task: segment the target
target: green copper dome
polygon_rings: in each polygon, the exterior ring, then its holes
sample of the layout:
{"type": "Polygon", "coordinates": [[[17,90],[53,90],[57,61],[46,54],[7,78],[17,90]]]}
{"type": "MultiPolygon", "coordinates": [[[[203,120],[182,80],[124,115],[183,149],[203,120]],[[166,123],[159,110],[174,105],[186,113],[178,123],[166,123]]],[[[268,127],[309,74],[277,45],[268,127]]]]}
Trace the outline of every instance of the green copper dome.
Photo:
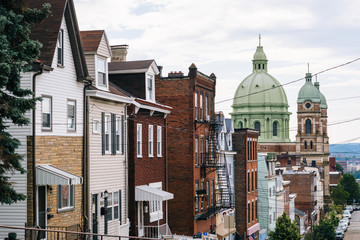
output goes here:
{"type": "Polygon", "coordinates": [[[286,94],[280,83],[272,76],[267,71],[267,58],[264,52],[263,47],[259,45],[253,57],[253,72],[240,83],[234,95],[232,117],[234,121],[235,128],[252,128],[260,130],[259,142],[290,142],[289,135],[289,120],[288,103],[286,94]]]}
{"type": "Polygon", "coordinates": [[[312,84],[312,78],[311,73],[306,73],[306,78],[305,76],[306,81],[305,83],[300,90],[298,94],[298,98],[297,103],[303,103],[306,101],[310,101],[314,103],[320,103],[321,101],[321,94],[319,90],[312,84]]]}
{"type": "Polygon", "coordinates": [[[320,108],[327,109],[328,105],[327,107],[327,102],[325,97],[321,92],[319,88],[320,86],[319,87],[319,82],[315,82],[314,85],[318,90],[320,94],[320,102],[321,100],[320,104],[320,108]]]}

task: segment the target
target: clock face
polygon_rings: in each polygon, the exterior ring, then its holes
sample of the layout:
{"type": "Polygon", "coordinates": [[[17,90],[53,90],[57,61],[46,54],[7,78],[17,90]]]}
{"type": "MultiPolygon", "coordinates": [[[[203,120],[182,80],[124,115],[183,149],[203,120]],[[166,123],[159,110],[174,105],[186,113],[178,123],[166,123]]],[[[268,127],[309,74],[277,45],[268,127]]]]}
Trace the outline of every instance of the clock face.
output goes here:
{"type": "Polygon", "coordinates": [[[311,102],[310,104],[309,102],[305,104],[305,108],[308,109],[312,108],[311,107],[311,102]]]}

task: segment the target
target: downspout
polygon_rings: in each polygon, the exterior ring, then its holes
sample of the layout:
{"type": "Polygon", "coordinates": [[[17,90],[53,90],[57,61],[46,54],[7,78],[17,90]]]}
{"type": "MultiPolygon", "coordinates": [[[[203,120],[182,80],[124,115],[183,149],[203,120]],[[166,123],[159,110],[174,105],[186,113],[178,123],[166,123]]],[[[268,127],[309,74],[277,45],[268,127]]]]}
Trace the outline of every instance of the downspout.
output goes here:
{"type": "MultiPolygon", "coordinates": [[[[36,150],[35,146],[36,128],[36,107],[34,107],[32,111],[32,171],[33,177],[32,181],[33,187],[33,226],[37,226],[37,195],[36,176],[36,155],[35,150],[36,150]]],[[[36,77],[42,74],[43,72],[43,66],[40,66],[40,69],[33,75],[32,79],[32,83],[33,99],[37,98],[36,97],[36,77]]]]}
{"type": "MultiPolygon", "coordinates": [[[[165,188],[167,192],[168,190],[168,167],[167,150],[167,115],[164,119],[164,126],[165,144],[165,152],[164,150],[165,156],[165,188]]],[[[170,200],[166,200],[166,222],[167,226],[166,229],[166,234],[168,234],[167,229],[169,228],[168,221],[168,201],[170,200]]]]}
{"type": "Polygon", "coordinates": [[[88,131],[89,127],[88,116],[88,98],[86,95],[86,89],[93,84],[91,80],[86,80],[86,84],[87,83],[84,87],[83,92],[83,126],[83,164],[82,173],[84,178],[83,187],[83,213],[85,221],[84,222],[83,230],[87,233],[90,229],[89,217],[90,215],[90,203],[89,205],[90,200],[89,195],[90,183],[89,179],[90,171],[90,165],[88,147],[89,142],[88,139],[88,131]]]}
{"type": "Polygon", "coordinates": [[[125,194],[125,208],[126,224],[128,224],[129,223],[128,218],[129,220],[128,211],[128,199],[129,191],[128,172],[128,165],[129,147],[128,128],[128,110],[127,112],[128,106],[131,104],[126,104],[125,107],[125,130],[126,128],[125,135],[126,142],[125,165],[125,187],[126,185],[125,194]]]}

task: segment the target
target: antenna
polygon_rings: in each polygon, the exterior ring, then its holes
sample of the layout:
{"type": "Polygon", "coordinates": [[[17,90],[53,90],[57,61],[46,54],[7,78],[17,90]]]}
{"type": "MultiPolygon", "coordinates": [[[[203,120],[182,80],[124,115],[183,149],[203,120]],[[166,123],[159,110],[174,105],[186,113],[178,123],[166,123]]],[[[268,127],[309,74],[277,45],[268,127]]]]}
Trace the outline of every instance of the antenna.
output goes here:
{"type": "Polygon", "coordinates": [[[259,34],[259,46],[261,46],[261,34],[259,34]]]}
{"type": "Polygon", "coordinates": [[[308,74],[309,72],[309,63],[307,64],[308,66],[308,74]]]}

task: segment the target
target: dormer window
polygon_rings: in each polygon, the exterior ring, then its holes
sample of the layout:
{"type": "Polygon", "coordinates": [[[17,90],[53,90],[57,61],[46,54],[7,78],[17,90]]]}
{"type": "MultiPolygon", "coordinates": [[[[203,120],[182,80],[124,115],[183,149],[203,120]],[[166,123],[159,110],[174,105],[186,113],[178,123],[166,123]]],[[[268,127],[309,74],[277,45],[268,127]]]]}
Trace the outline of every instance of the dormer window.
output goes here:
{"type": "Polygon", "coordinates": [[[106,64],[106,60],[105,59],[97,58],[97,86],[100,87],[107,88],[106,64]]]}
{"type": "Polygon", "coordinates": [[[154,76],[149,74],[147,76],[147,96],[148,100],[150,100],[154,101],[154,76]]]}
{"type": "Polygon", "coordinates": [[[61,66],[65,65],[64,64],[64,46],[63,42],[64,38],[63,35],[63,31],[62,28],[59,32],[58,36],[57,47],[57,64],[61,66]]]}

